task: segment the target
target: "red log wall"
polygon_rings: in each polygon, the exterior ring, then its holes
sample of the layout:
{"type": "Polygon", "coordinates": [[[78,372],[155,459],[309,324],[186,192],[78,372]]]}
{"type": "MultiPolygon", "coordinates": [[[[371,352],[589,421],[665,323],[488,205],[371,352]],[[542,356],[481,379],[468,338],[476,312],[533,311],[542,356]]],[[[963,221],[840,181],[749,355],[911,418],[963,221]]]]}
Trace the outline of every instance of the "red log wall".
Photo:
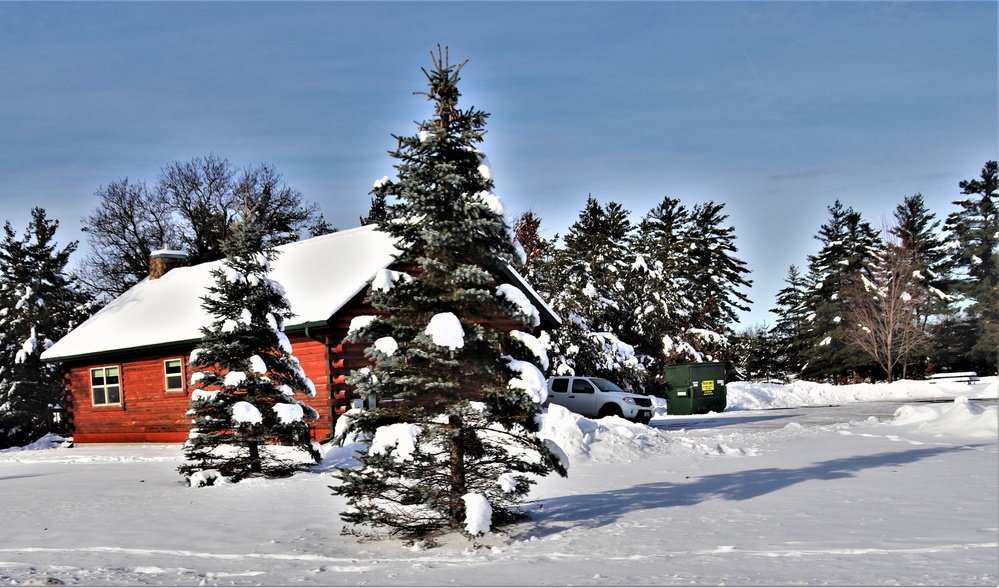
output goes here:
{"type": "MultiPolygon", "coordinates": [[[[124,354],[106,359],[91,359],[67,364],[64,378],[67,390],[67,409],[73,438],[75,443],[182,442],[187,439],[191,427],[190,418],[186,416],[190,401],[190,371],[188,361],[192,347],[179,347],[145,353],[124,354]],[[94,406],[91,397],[90,368],[115,366],[119,368],[121,405],[94,406]],[[185,391],[166,392],[163,362],[169,359],[183,359],[185,391]]],[[[313,424],[315,440],[323,440],[331,429],[326,347],[323,343],[304,336],[289,334],[294,354],[299,360],[306,374],[315,383],[317,395],[307,403],[319,412],[320,418],[313,424]]]]}

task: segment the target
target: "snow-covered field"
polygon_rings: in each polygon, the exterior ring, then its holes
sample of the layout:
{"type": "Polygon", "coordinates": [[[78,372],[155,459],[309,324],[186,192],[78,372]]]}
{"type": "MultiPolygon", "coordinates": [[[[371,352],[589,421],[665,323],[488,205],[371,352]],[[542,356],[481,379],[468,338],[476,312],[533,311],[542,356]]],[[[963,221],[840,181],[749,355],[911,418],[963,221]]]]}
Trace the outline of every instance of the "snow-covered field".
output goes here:
{"type": "Polygon", "coordinates": [[[66,448],[44,441],[28,449],[0,451],[0,584],[17,585],[55,578],[69,585],[510,585],[666,585],[691,584],[972,585],[999,585],[999,411],[995,402],[999,385],[994,377],[974,385],[915,382],[857,386],[729,384],[729,411],[701,416],[658,416],[647,428],[614,418],[591,421],[552,407],[543,433],[559,443],[572,459],[569,479],[543,478],[535,488],[530,519],[502,534],[486,535],[474,544],[459,536],[446,537],[437,547],[407,546],[398,540],[364,541],[341,534],[343,501],[329,493],[334,465],[350,463],[351,448],[332,448],[316,470],[277,480],[256,479],[198,489],[187,487],[175,470],[182,457],[177,445],[94,445],[66,448]]]}

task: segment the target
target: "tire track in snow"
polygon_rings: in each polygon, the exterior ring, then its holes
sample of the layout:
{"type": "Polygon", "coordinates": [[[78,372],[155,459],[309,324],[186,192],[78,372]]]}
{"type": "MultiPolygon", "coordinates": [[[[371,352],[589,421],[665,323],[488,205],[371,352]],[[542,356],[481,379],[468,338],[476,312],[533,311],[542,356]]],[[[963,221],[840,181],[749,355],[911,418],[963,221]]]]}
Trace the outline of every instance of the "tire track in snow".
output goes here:
{"type": "Polygon", "coordinates": [[[895,555],[936,553],[978,549],[995,548],[999,547],[999,542],[987,542],[985,543],[961,543],[935,546],[904,548],[837,548],[815,549],[763,550],[743,550],[733,546],[721,546],[711,549],[687,552],[694,555],[713,555],[727,553],[767,557],[803,557],[829,555],[895,555]]]}
{"type": "Polygon", "coordinates": [[[88,547],[51,548],[45,547],[0,548],[0,553],[110,553],[141,556],[170,556],[182,558],[193,558],[211,560],[235,561],[250,559],[264,560],[312,562],[327,565],[326,571],[347,572],[363,572],[375,570],[382,566],[402,563],[425,564],[462,564],[470,562],[468,556],[455,558],[439,557],[401,557],[381,558],[364,561],[357,558],[344,558],[307,553],[291,554],[243,553],[217,553],[162,549],[144,549],[104,546],[88,547]]]}

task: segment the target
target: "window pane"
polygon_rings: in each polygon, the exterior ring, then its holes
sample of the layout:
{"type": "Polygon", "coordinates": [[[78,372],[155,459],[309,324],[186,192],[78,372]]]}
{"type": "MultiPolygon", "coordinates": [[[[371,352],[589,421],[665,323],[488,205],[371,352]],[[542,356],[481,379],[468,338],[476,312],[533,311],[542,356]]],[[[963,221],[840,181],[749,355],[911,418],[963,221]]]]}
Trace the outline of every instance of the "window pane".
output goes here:
{"type": "Polygon", "coordinates": [[[179,359],[174,359],[172,360],[165,360],[164,365],[166,388],[168,390],[183,390],[183,378],[182,361],[179,359]]]}
{"type": "Polygon", "coordinates": [[[107,404],[116,404],[120,403],[119,387],[115,386],[109,386],[107,389],[107,404]]]}
{"type": "Polygon", "coordinates": [[[110,367],[105,369],[106,373],[107,384],[110,385],[118,384],[118,368],[114,367],[110,367]]]}
{"type": "Polygon", "coordinates": [[[92,386],[104,386],[104,369],[91,369],[91,382],[92,386]]]}

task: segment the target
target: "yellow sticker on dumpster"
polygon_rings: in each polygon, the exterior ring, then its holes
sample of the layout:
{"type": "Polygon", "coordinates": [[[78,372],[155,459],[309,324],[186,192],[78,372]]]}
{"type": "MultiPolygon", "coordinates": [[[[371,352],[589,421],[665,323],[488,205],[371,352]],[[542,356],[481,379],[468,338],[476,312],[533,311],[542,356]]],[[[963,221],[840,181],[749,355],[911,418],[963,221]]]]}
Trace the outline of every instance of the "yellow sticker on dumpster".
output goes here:
{"type": "Polygon", "coordinates": [[[714,388],[714,380],[704,380],[701,384],[701,389],[703,394],[708,395],[713,394],[714,388]]]}

